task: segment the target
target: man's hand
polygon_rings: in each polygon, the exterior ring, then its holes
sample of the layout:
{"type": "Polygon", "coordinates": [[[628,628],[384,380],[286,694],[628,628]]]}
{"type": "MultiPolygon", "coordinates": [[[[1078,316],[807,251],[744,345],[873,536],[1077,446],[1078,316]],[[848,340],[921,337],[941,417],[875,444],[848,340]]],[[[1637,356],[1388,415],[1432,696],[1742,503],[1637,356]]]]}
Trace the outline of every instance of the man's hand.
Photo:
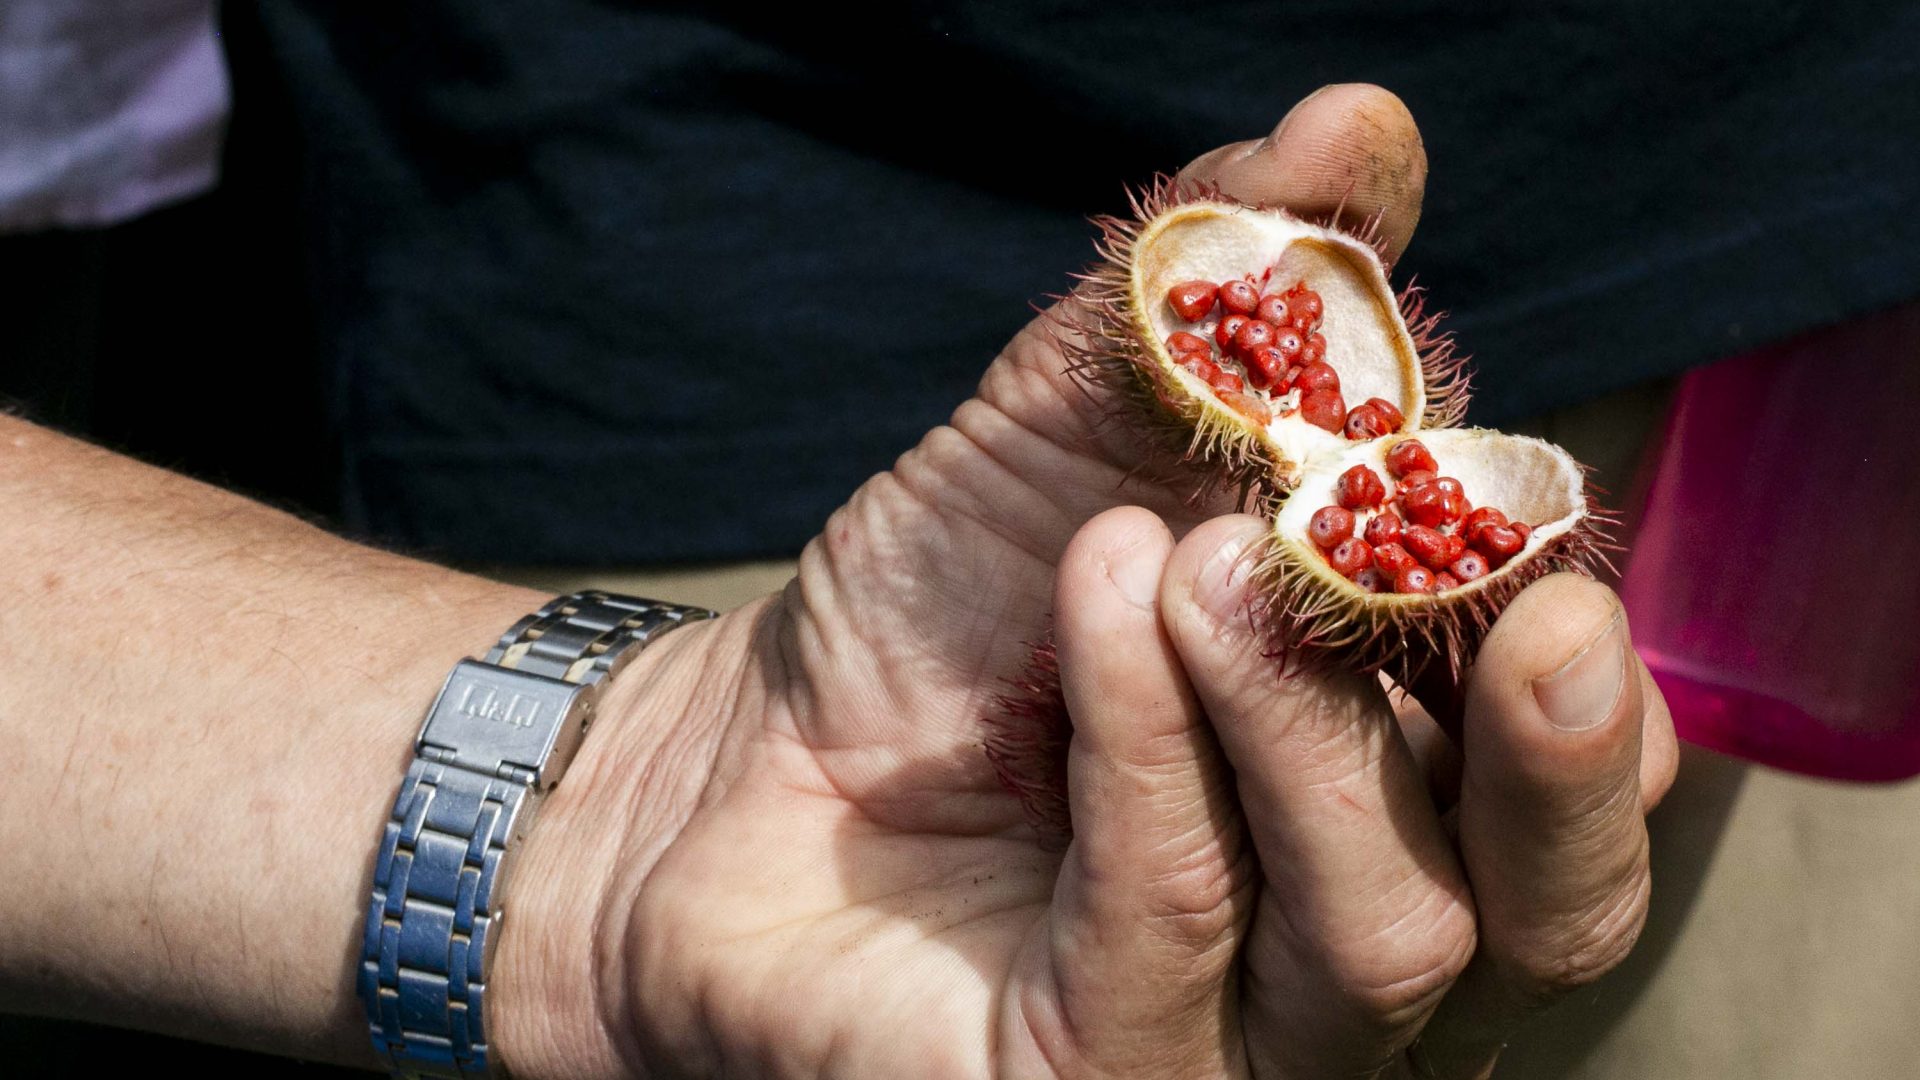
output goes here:
{"type": "MultiPolygon", "coordinates": [[[[1673,774],[1672,732],[1606,589],[1566,577],[1539,582],[1504,613],[1474,667],[1458,756],[1364,679],[1280,680],[1246,630],[1238,554],[1263,525],[1138,479],[1139,445],[1069,378],[1047,323],[1037,320],[989,367],[976,396],[834,515],[784,594],[664,637],[614,682],[578,758],[502,877],[507,910],[486,1000],[493,1048],[520,1077],[627,1075],[1477,1077],[1527,1012],[1611,967],[1637,933],[1647,888],[1643,815],[1673,774]],[[1077,835],[1064,854],[1042,849],[983,756],[981,717],[1052,612],[1074,724],[1069,789],[1077,835]]],[[[457,656],[480,649],[544,597],[343,542],[268,508],[0,415],[0,656],[0,739],[12,752],[0,812],[0,1008],[83,1016],[296,1054],[372,1064],[354,980],[373,854],[422,710],[457,656]]],[[[1346,85],[1313,96],[1267,139],[1215,150],[1186,171],[1244,200],[1381,220],[1396,251],[1417,219],[1425,164],[1410,117],[1384,90],[1346,85]]]]}
{"type": "MultiPolygon", "coordinates": [[[[1042,318],[991,365],[976,396],[834,515],[784,594],[669,636],[630,669],[525,851],[495,980],[496,1045],[518,1075],[1047,1076],[1480,1077],[1524,1014],[1612,967],[1636,937],[1647,893],[1643,814],[1671,779],[1674,755],[1664,706],[1632,653],[1613,595],[1582,579],[1548,578],[1516,600],[1486,643],[1469,688],[1462,760],[1422,762],[1378,684],[1359,679],[1280,679],[1245,627],[1241,549],[1264,526],[1135,478],[1140,448],[1074,383],[1042,318]],[[1052,611],[1075,731],[1069,773],[1076,838],[1063,855],[1039,846],[981,754],[981,719],[1052,611]],[[1458,769],[1458,833],[1432,795],[1458,769]]],[[[1266,139],[1215,150],[1185,170],[1238,198],[1361,221],[1377,212],[1395,254],[1417,221],[1426,165],[1416,129],[1399,101],[1378,88],[1340,85],[1308,98],[1266,139]]]]}

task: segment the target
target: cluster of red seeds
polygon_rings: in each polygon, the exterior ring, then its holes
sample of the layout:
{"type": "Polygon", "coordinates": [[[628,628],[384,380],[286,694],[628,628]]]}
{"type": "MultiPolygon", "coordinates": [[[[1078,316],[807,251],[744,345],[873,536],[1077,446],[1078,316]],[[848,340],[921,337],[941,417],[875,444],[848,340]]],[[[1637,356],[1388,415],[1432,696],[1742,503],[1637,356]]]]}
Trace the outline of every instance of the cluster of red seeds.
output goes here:
{"type": "Polygon", "coordinates": [[[1175,285],[1168,291],[1167,302],[1182,319],[1197,326],[1218,311],[1220,316],[1209,335],[1184,331],[1172,333],[1165,344],[1180,366],[1207,383],[1224,404],[1262,425],[1296,410],[1307,422],[1354,440],[1377,438],[1401,429],[1405,418],[1397,407],[1377,397],[1348,410],[1337,373],[1326,361],[1327,338],[1319,331],[1325,308],[1321,297],[1300,281],[1283,292],[1263,294],[1249,279],[1217,283],[1197,279],[1175,285]]]}
{"type": "Polygon", "coordinates": [[[1376,471],[1357,464],[1341,475],[1335,485],[1336,505],[1325,506],[1312,514],[1307,531],[1333,568],[1370,592],[1433,593],[1471,582],[1500,567],[1521,550],[1532,532],[1527,524],[1509,521],[1501,509],[1471,506],[1458,479],[1438,475],[1438,463],[1418,440],[1408,439],[1393,445],[1386,457],[1387,469],[1395,483],[1392,499],[1376,471]]]}

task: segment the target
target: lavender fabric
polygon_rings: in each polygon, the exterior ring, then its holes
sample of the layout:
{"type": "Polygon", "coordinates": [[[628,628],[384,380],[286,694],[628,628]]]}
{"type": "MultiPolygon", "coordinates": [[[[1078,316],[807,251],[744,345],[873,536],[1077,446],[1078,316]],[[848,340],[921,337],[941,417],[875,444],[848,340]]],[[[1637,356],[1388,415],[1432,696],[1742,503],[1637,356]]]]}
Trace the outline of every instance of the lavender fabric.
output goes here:
{"type": "Polygon", "coordinates": [[[211,189],[217,180],[220,148],[229,107],[229,84],[215,33],[213,0],[6,0],[0,4],[0,233],[109,225],[211,189]]]}

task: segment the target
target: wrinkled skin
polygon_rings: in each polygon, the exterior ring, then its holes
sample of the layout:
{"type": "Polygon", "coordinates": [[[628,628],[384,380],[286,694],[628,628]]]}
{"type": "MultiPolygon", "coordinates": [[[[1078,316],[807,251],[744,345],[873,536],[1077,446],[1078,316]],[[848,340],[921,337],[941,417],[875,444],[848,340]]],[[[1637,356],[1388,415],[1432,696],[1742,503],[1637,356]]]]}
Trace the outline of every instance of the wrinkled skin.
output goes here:
{"type": "MultiPolygon", "coordinates": [[[[1262,523],[1187,503],[1191,480],[1159,486],[1133,477],[1140,452],[1123,428],[1100,427],[1106,403],[1068,378],[1046,321],[1036,319],[988,368],[976,396],[834,514],[784,593],[665,638],[625,677],[529,842],[498,963],[495,1044],[517,1075],[1480,1077],[1525,1014],[1616,964],[1637,935],[1647,891],[1644,813],[1671,780],[1673,751],[1665,707],[1629,651],[1613,594],[1584,579],[1547,578],[1518,599],[1490,636],[1469,687],[1463,756],[1437,746],[1429,721],[1399,716],[1378,684],[1352,679],[1279,680],[1245,623],[1241,547],[1262,523]],[[1069,773],[1076,837],[1064,854],[1040,846],[982,755],[982,716],[1052,611],[1075,730],[1069,773]],[[1544,722],[1545,677],[1572,658],[1619,681],[1616,693],[1578,700],[1592,722],[1569,733],[1544,722]]],[[[1405,108],[1378,88],[1345,85],[1309,98],[1268,139],[1221,148],[1187,167],[1235,197],[1322,215],[1344,202],[1351,221],[1379,212],[1396,253],[1416,223],[1426,161],[1405,108]]]]}

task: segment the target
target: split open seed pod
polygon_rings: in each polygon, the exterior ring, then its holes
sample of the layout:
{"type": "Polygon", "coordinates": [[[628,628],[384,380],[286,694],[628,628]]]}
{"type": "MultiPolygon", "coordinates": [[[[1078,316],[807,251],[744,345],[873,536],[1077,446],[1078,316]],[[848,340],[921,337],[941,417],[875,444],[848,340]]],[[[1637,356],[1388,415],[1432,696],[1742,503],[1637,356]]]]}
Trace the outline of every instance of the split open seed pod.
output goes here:
{"type": "Polygon", "coordinates": [[[1598,525],[1606,520],[1589,493],[1585,469],[1566,451],[1542,440],[1483,429],[1452,429],[1356,442],[1313,460],[1295,491],[1272,513],[1273,531],[1256,574],[1265,603],[1258,616],[1287,660],[1305,665],[1325,664],[1363,672],[1386,671],[1398,684],[1415,686],[1437,662],[1456,685],[1493,619],[1526,585],[1556,570],[1585,571],[1604,557],[1598,525]],[[1440,467],[1431,480],[1395,464],[1410,446],[1426,451],[1440,467]],[[1451,478],[1471,497],[1449,507],[1445,498],[1420,501],[1416,494],[1451,478]],[[1313,525],[1330,506],[1347,515],[1351,531],[1331,538],[1313,525]],[[1362,469],[1382,480],[1377,499],[1346,480],[1362,469]],[[1365,548],[1344,559],[1343,543],[1365,548]],[[1426,577],[1406,588],[1406,577],[1426,577]]]}
{"type": "Polygon", "coordinates": [[[1412,287],[1396,295],[1377,246],[1370,238],[1301,219],[1279,209],[1257,209],[1188,191],[1163,178],[1133,202],[1134,216],[1098,218],[1100,262],[1082,276],[1081,303],[1067,305],[1062,345],[1078,371],[1116,389],[1137,406],[1131,414],[1163,446],[1259,493],[1282,494],[1299,483],[1308,460],[1343,447],[1345,414],[1366,402],[1384,402],[1404,419],[1395,431],[1457,424],[1465,414],[1468,381],[1452,343],[1423,310],[1423,292],[1412,287]],[[1331,403],[1319,384],[1266,377],[1236,335],[1222,335],[1222,325],[1236,315],[1226,297],[1219,297],[1200,319],[1187,318],[1169,298],[1178,285],[1241,282],[1272,296],[1297,287],[1319,299],[1319,323],[1292,326],[1301,336],[1302,355],[1281,354],[1290,369],[1319,352],[1338,375],[1339,424],[1314,406],[1331,403]],[[1179,334],[1210,343],[1213,363],[1228,378],[1213,378],[1174,346],[1179,334]]]}
{"type": "Polygon", "coordinates": [[[1451,430],[1465,414],[1468,382],[1461,358],[1413,289],[1394,292],[1378,247],[1369,237],[1302,220],[1280,209],[1245,206],[1162,179],[1135,201],[1133,217],[1100,219],[1099,255],[1063,339],[1079,371],[1115,390],[1144,434],[1250,492],[1273,520],[1273,536],[1259,564],[1266,600],[1259,613],[1289,664],[1387,673],[1407,686],[1441,663],[1456,682],[1495,615],[1526,584],[1557,569],[1585,569],[1601,556],[1600,515],[1589,494],[1585,468],[1562,449],[1538,440],[1482,430],[1451,430]]]}
{"type": "MultiPolygon", "coordinates": [[[[1465,668],[1496,615],[1527,584],[1555,570],[1587,570],[1602,560],[1604,514],[1591,497],[1584,467],[1562,449],[1537,439],[1457,427],[1466,412],[1468,382],[1461,360],[1412,287],[1394,293],[1381,254],[1369,237],[1302,220],[1280,209],[1249,207],[1163,179],[1134,200],[1132,217],[1100,219],[1099,259],[1076,296],[1055,309],[1060,345],[1078,374],[1109,392],[1129,429],[1209,478],[1237,486],[1273,524],[1255,574],[1260,598],[1253,612],[1287,666],[1384,673],[1434,707],[1439,692],[1457,709],[1465,668]]],[[[1052,646],[1044,639],[987,721],[987,755],[1045,844],[1064,845],[1071,833],[1064,785],[1070,728],[1052,646]]]]}

